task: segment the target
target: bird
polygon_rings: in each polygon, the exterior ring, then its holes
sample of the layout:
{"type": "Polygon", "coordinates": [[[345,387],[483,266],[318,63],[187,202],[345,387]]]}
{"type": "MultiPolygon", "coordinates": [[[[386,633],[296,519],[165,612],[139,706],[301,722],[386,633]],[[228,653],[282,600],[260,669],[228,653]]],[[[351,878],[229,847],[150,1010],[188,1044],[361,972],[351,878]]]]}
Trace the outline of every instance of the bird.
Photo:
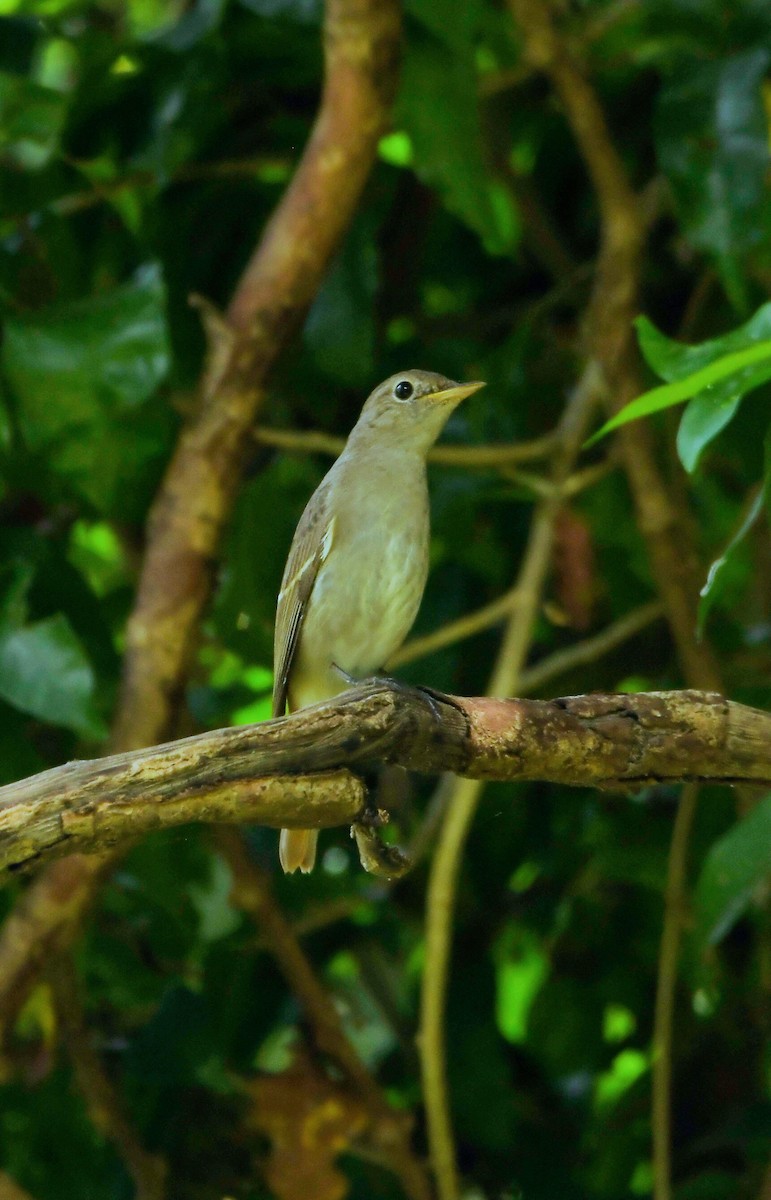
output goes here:
{"type": "MultiPolygon", "coordinates": [[[[418,612],[428,573],[430,520],[425,458],[459,402],[484,386],[484,382],[458,383],[434,372],[412,369],[390,376],[370,393],[341,453],[307,503],[292,541],[278,596],[274,640],[273,714],[274,718],[337,695],[354,681],[377,673],[404,641],[418,612]]],[[[311,872],[315,862],[318,830],[284,829],[280,833],[279,856],[284,872],[311,872]]]]}

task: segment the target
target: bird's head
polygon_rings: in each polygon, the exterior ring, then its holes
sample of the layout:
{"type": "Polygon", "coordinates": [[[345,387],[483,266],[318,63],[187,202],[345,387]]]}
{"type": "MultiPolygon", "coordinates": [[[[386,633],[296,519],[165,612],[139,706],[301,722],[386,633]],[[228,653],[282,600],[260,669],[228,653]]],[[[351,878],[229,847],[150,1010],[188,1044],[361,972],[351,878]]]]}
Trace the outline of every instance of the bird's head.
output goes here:
{"type": "Polygon", "coordinates": [[[462,400],[484,386],[483,382],[457,383],[437,373],[415,369],[410,369],[393,375],[375,388],[365,403],[354,433],[367,435],[370,430],[380,443],[399,444],[425,452],[433,445],[451,414],[462,400]]]}
{"type": "Polygon", "coordinates": [[[404,443],[406,447],[425,451],[430,449],[442,431],[450,414],[466,397],[484,387],[484,383],[457,383],[433,371],[401,371],[380,383],[367,399],[354,432],[369,436],[370,430],[380,444],[404,443]]]}

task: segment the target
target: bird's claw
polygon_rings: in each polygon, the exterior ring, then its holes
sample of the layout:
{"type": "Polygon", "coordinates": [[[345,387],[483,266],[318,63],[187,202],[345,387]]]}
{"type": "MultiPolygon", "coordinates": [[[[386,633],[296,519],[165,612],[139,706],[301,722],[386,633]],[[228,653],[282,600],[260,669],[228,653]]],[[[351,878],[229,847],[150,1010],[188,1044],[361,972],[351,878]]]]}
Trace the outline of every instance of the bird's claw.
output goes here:
{"type": "MultiPolygon", "coordinates": [[[[438,722],[442,721],[441,703],[446,702],[446,698],[443,693],[424,685],[413,686],[390,676],[376,674],[366,677],[366,683],[375,684],[380,684],[398,692],[419,692],[426,700],[434,717],[438,722]]],[[[337,663],[332,662],[331,666],[349,685],[353,686],[365,680],[356,678],[342,668],[337,663]]]]}
{"type": "Polygon", "coordinates": [[[356,685],[361,680],[358,680],[348,672],[341,667],[336,663],[332,661],[331,666],[334,671],[343,678],[345,682],[352,686],[356,685]]]}
{"type": "Polygon", "coordinates": [[[388,821],[388,813],[381,809],[372,809],[363,811],[361,819],[351,826],[351,836],[356,842],[361,864],[367,872],[390,881],[402,878],[412,868],[412,861],[399,847],[386,845],[380,838],[379,829],[388,821]]]}

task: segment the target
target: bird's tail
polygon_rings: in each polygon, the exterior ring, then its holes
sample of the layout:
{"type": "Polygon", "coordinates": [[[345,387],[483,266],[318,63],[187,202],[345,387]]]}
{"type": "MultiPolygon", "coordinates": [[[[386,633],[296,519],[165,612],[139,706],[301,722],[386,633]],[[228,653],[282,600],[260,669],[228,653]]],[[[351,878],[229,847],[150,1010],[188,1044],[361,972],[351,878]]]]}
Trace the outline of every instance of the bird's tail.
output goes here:
{"type": "Polygon", "coordinates": [[[318,836],[318,830],[296,829],[282,829],[280,834],[279,855],[281,865],[285,873],[292,873],[298,869],[305,874],[311,872],[315,864],[318,836]]]}

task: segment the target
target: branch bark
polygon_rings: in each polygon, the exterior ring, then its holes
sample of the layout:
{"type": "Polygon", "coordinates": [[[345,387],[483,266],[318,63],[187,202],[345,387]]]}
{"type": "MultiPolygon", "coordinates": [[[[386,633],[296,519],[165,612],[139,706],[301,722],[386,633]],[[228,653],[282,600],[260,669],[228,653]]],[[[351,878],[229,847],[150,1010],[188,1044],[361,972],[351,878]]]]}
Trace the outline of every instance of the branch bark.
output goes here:
{"type": "Polygon", "coordinates": [[[542,780],[566,785],[633,790],[646,784],[686,780],[771,785],[771,715],[709,693],[685,691],[613,695],[594,694],[551,700],[459,698],[374,679],[333,699],[278,720],[214,731],[143,750],[90,761],[70,763],[0,789],[0,871],[9,872],[71,849],[92,853],[160,827],[199,821],[256,822],[272,827],[325,827],[349,823],[362,811],[366,789],[355,773],[379,763],[396,763],[424,774],[450,771],[473,780],[542,780]]]}

